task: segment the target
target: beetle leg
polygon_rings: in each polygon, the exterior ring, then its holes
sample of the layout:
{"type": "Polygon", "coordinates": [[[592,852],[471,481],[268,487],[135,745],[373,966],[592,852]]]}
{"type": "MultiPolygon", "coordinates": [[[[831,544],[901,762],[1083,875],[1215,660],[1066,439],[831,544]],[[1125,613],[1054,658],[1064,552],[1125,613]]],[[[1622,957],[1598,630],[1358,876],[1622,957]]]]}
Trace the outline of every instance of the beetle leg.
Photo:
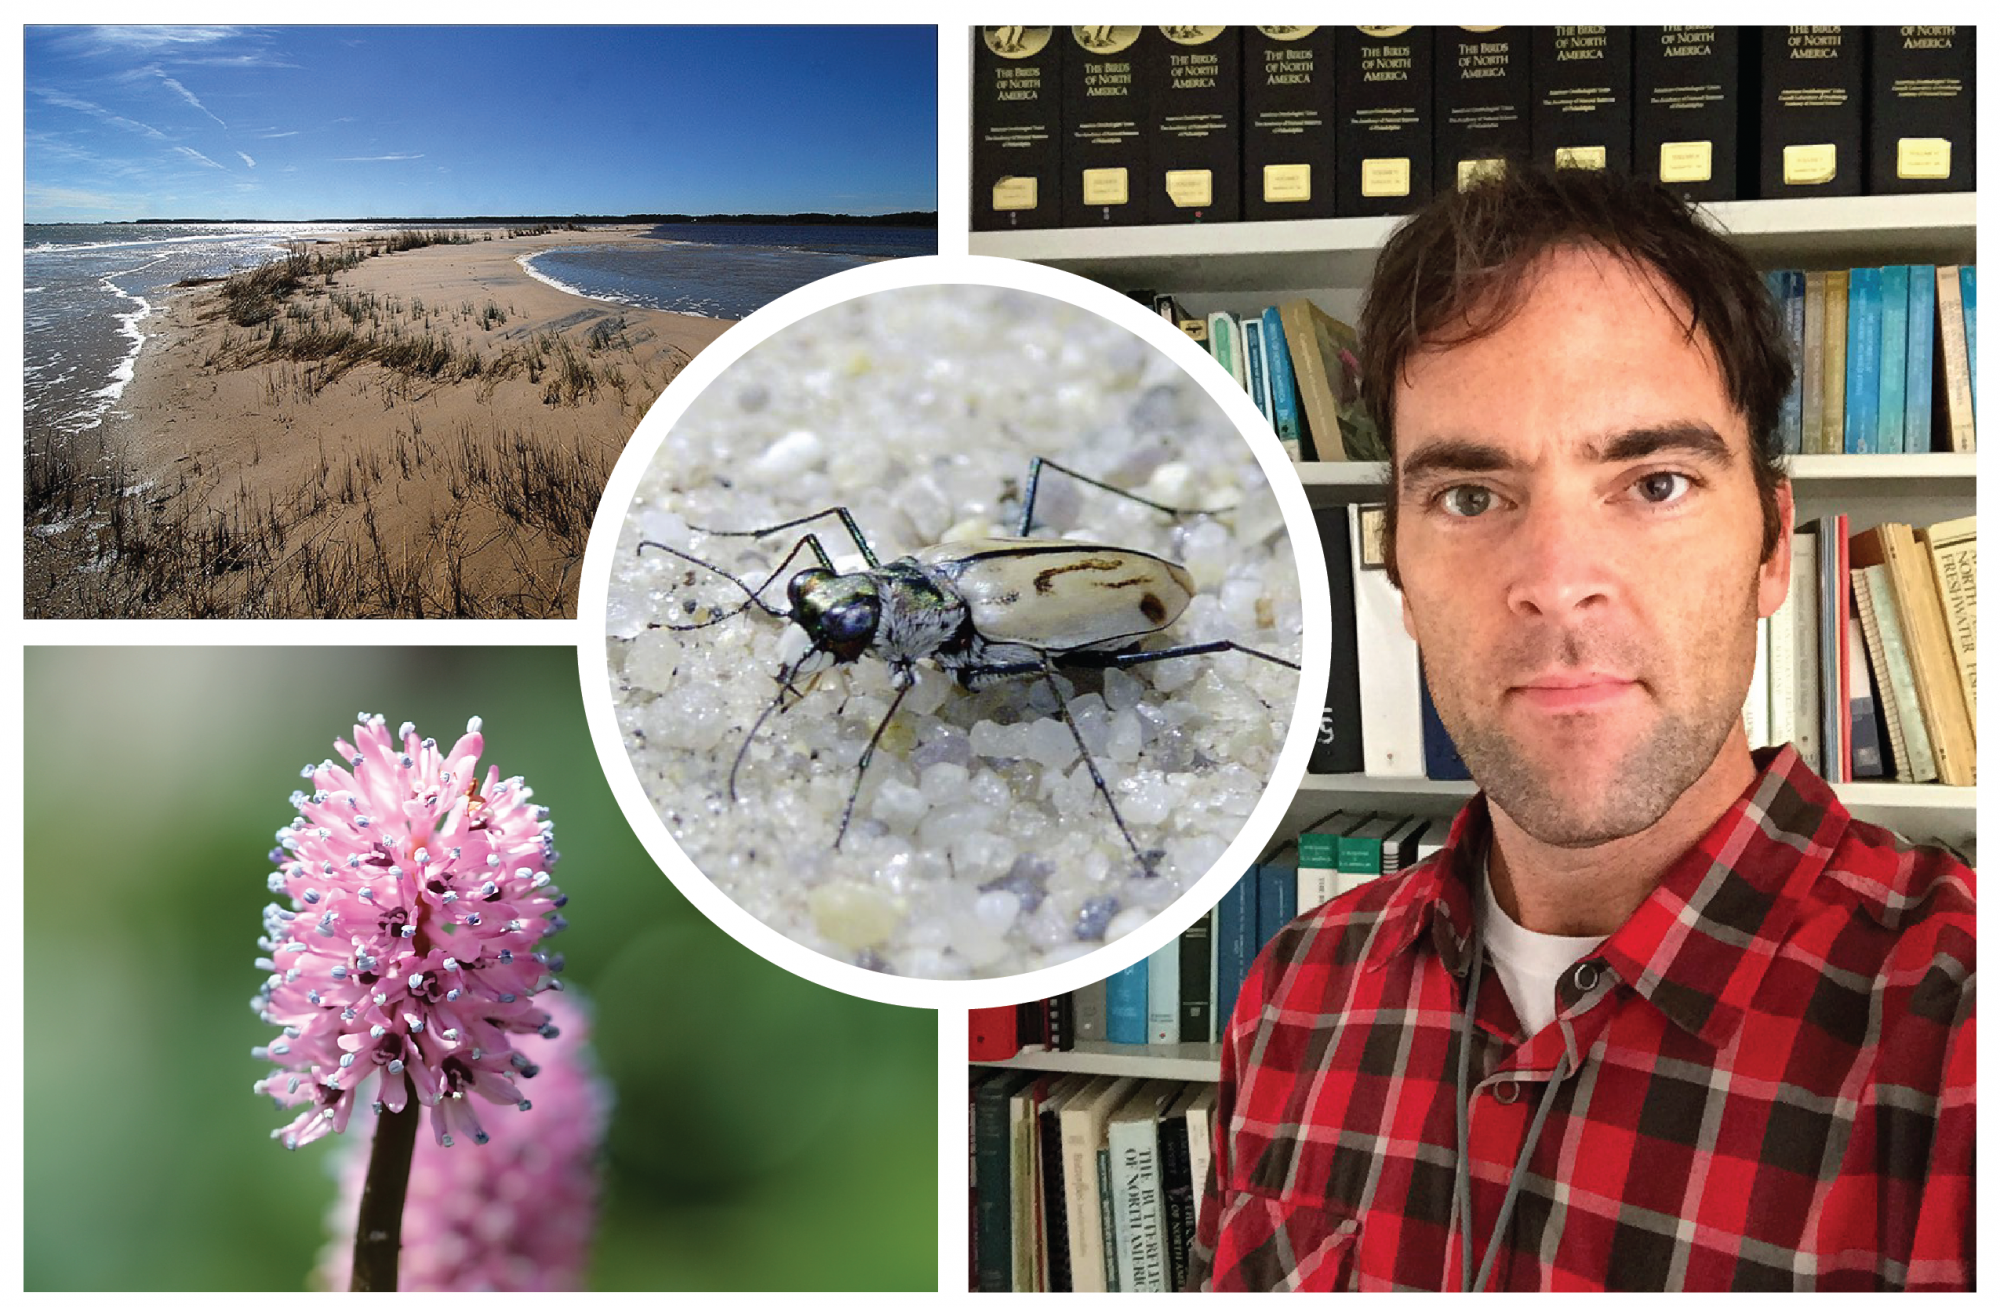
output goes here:
{"type": "Polygon", "coordinates": [[[1162,852],[1157,850],[1150,855],[1142,852],[1118,810],[1109,790],[1084,741],[1054,675],[1054,663],[1043,653],[1039,669],[1055,698],[1059,715],[1071,733],[1094,784],[1105,801],[1118,828],[1139,866],[1141,877],[1151,878],[1157,875],[1153,867],[1162,852]]]}
{"type": "MultiPolygon", "coordinates": [[[[868,542],[859,529],[850,511],[845,506],[836,506],[784,522],[750,530],[717,530],[691,526],[691,529],[717,536],[759,538],[832,516],[837,517],[871,570],[879,568],[880,564],[868,542]]],[[[815,537],[809,534],[807,538],[822,565],[833,571],[833,565],[815,537]]]]}
{"type": "Polygon", "coordinates": [[[1109,484],[1039,456],[1031,459],[1024,496],[1024,503],[1020,529],[1017,534],[1024,538],[1031,535],[1041,473],[1044,467],[1061,472],[1079,481],[1163,512],[1176,519],[1193,515],[1207,515],[1228,509],[1193,509],[1172,507],[1109,484]]]}
{"type": "Polygon", "coordinates": [[[1113,653],[1087,650],[1071,651],[1058,655],[1059,665],[1098,668],[1127,667],[1146,663],[1234,650],[1299,672],[1299,665],[1271,654],[1226,640],[1172,647],[1167,649],[1130,651],[1113,653]]]}
{"type": "MultiPolygon", "coordinates": [[[[784,667],[776,696],[761,712],[746,735],[731,768],[729,778],[729,795],[732,803],[737,801],[737,778],[750,746],[758,732],[773,713],[787,706],[787,694],[791,695],[794,701],[804,696],[794,685],[794,680],[810,652],[795,663],[784,667]]],[[[817,680],[817,672],[812,680],[817,680]]]]}
{"type": "Polygon", "coordinates": [[[915,677],[908,667],[898,667],[896,676],[897,692],[889,708],[873,733],[858,763],[855,781],[845,806],[834,845],[835,849],[839,848],[852,815],[866,770],[878,745],[904,698],[915,683],[915,677]]]}

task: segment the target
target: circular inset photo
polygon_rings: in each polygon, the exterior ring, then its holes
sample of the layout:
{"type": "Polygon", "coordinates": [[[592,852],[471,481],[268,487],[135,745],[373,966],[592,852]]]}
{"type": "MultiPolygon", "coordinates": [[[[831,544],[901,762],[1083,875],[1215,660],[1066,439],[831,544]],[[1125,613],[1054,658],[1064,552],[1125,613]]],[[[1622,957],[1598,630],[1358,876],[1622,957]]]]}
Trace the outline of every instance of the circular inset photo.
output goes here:
{"type": "MultiPolygon", "coordinates": [[[[740,353],[675,410],[655,410],[627,457],[645,460],[628,503],[615,476],[591,546],[616,545],[585,572],[586,622],[597,566],[603,566],[604,678],[620,744],[646,804],[634,825],[657,821],[695,870],[739,910],[801,947],[869,973],[931,981],[1018,976],[1086,956],[1152,920],[1230,854],[1263,799],[1290,735],[1309,737],[1317,712],[1299,712],[1303,635],[1300,562],[1268,470],[1290,475],[1267,428],[1263,460],[1210,389],[1159,346],[1210,369],[1190,341],[1154,341],[1065,299],[1003,285],[950,283],[878,288],[798,317],[740,353]]],[[[1139,307],[1076,279],[1025,268],[1140,315],[1139,307]]],[[[1312,540],[1309,514],[1294,480],[1293,511],[1312,540]]]]}

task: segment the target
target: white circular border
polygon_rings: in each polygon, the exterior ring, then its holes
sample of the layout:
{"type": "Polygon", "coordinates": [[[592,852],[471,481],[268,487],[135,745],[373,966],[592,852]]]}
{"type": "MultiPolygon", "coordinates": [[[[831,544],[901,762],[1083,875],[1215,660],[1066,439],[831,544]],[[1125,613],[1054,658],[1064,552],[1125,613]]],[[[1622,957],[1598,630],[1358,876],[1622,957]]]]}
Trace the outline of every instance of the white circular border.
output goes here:
{"type": "Polygon", "coordinates": [[[634,832],[678,890],[739,943],[789,971],[838,992],[895,1005],[953,1010],[1030,1002],[1082,987],[1147,958],[1206,913],[1270,842],[1301,783],[1321,721],[1331,656],[1330,595],[1325,560],[1311,508],[1295,469],[1248,395],[1199,345],[1147,307],[1086,279],[1037,264],[982,256],[941,255],[890,260],[835,274],[782,296],[732,327],[698,354],[646,413],[608,479],[585,551],[579,590],[579,673],[586,718],[606,781],[634,832]],[[987,979],[931,980],[880,974],[815,951],[752,916],[700,871],[672,838],[637,778],[615,716],[603,627],[614,551],[643,475],[669,431],[705,388],[772,335],[824,309],[879,291],[943,284],[994,286],[1050,296],[1126,329],[1179,365],[1217,402],[1254,453],[1281,509],[1300,578],[1303,648],[1298,700],[1267,789],[1219,860],[1176,900],[1141,927],[1085,956],[1025,973],[987,979]]]}

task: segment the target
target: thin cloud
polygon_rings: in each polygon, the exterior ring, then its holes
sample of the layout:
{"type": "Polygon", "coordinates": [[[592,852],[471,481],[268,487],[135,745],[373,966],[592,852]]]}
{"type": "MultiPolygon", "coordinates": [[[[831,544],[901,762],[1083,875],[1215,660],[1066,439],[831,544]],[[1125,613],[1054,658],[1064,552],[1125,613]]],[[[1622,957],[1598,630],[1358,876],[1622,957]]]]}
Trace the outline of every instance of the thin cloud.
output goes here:
{"type": "Polygon", "coordinates": [[[173,146],[174,151],[190,159],[208,167],[220,170],[227,171],[225,167],[196,150],[185,146],[173,146]]]}
{"type": "Polygon", "coordinates": [[[425,157],[420,153],[392,153],[374,156],[356,156],[338,157],[332,161],[338,162],[373,162],[402,161],[418,159],[425,157]]]}
{"type": "Polygon", "coordinates": [[[267,131],[256,133],[259,139],[271,140],[300,135],[297,130],[288,130],[286,131],[267,131]]]}
{"type": "Polygon", "coordinates": [[[180,96],[187,102],[219,125],[226,128],[227,124],[206,107],[192,92],[176,79],[155,70],[162,83],[180,96]]]}
{"type": "Polygon", "coordinates": [[[32,92],[47,103],[87,114],[107,123],[156,140],[168,140],[167,136],[157,129],[114,113],[94,103],[66,93],[42,88],[34,88],[32,92]]]}
{"type": "Polygon", "coordinates": [[[242,159],[247,167],[253,169],[257,166],[255,160],[245,152],[237,150],[238,157],[242,159]]]}

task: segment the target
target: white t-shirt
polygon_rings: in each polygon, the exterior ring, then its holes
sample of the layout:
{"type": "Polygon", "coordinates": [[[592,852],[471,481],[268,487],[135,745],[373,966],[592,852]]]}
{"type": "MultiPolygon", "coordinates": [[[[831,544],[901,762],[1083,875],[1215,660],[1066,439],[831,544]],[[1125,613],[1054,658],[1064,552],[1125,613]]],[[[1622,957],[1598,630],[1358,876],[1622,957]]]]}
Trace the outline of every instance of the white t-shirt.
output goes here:
{"type": "Polygon", "coordinates": [[[1555,1019],[1557,980],[1602,943],[1608,936],[1580,937],[1545,934],[1523,928],[1501,908],[1492,890],[1490,865],[1483,869],[1481,883],[1480,925],[1488,963],[1498,975],[1526,1036],[1530,1038],[1555,1019]]]}

